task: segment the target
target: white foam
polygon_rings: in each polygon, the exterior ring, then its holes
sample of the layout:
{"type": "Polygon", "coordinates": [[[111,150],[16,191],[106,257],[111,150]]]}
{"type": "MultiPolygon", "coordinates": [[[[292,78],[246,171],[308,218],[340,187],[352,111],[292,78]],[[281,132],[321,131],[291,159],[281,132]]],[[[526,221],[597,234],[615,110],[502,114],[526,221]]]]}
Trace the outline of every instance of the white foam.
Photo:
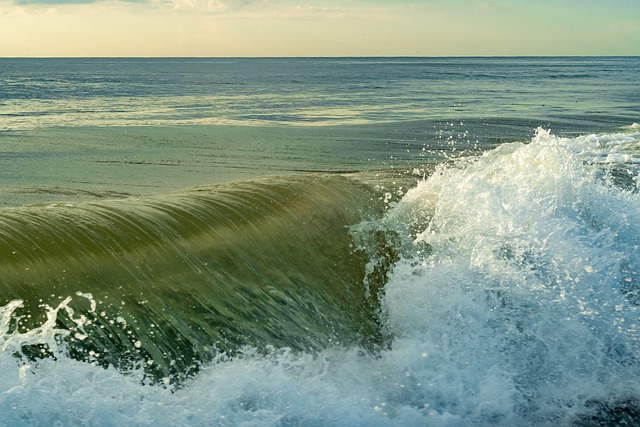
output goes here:
{"type": "MultiPolygon", "coordinates": [[[[541,129],[530,144],[509,144],[457,168],[443,169],[410,191],[400,204],[395,221],[404,221],[422,211],[431,219],[414,237],[415,248],[428,246],[432,255],[426,258],[418,255],[408,256],[399,263],[386,288],[385,304],[393,333],[422,344],[433,361],[430,377],[449,376],[447,383],[466,389],[465,404],[479,403],[483,388],[491,383],[491,394],[499,400],[497,408],[513,407],[514,413],[527,414],[524,418],[534,422],[568,419],[589,400],[640,396],[640,388],[634,380],[639,374],[638,306],[625,294],[630,286],[637,288],[638,246],[640,242],[640,197],[597,179],[591,168],[585,166],[583,156],[596,144],[628,141],[628,135],[591,136],[572,139],[558,138],[541,129]]],[[[498,409],[494,416],[508,419],[509,413],[498,409]]],[[[446,388],[434,388],[436,401],[446,388]]],[[[450,397],[441,397],[440,401],[456,401],[450,397]]],[[[471,414],[479,414],[467,407],[471,414]]]]}
{"type": "Polygon", "coordinates": [[[590,161],[594,163],[622,163],[635,164],[640,163],[640,132],[637,131],[638,127],[634,125],[630,126],[628,131],[610,134],[596,135],[592,134],[573,138],[559,138],[549,135],[547,136],[547,140],[562,144],[572,149],[578,157],[585,161],[590,161]]]}

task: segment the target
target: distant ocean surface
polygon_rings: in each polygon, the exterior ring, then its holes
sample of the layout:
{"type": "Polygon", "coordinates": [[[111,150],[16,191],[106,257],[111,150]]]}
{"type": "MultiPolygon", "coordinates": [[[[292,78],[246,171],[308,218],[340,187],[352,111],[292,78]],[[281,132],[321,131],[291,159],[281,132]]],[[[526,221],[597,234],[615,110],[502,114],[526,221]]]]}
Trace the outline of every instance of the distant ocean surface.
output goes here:
{"type": "Polygon", "coordinates": [[[640,57],[507,57],[503,58],[191,58],[0,59],[0,426],[42,425],[93,426],[387,426],[640,425],[640,57]]]}

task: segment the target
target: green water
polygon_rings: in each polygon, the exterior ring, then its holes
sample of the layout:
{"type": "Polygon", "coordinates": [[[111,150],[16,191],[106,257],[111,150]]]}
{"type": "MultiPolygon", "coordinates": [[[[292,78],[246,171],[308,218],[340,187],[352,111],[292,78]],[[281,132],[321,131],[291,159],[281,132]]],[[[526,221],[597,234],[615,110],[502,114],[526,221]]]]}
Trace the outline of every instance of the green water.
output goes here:
{"type": "Polygon", "coordinates": [[[355,250],[349,227],[363,219],[379,217],[384,206],[374,189],[357,181],[336,175],[309,174],[302,176],[245,181],[167,195],[111,201],[42,205],[0,210],[1,242],[0,252],[1,300],[23,299],[22,317],[13,327],[24,332],[46,321],[43,304],[54,307],[67,297],[76,295],[61,311],[59,325],[72,331],[68,339],[71,356],[124,369],[143,366],[157,377],[183,377],[220,351],[231,354],[245,345],[262,348],[270,346],[309,350],[356,343],[371,348],[382,344],[377,322],[377,299],[368,297],[364,285],[366,254],[355,250]]]}

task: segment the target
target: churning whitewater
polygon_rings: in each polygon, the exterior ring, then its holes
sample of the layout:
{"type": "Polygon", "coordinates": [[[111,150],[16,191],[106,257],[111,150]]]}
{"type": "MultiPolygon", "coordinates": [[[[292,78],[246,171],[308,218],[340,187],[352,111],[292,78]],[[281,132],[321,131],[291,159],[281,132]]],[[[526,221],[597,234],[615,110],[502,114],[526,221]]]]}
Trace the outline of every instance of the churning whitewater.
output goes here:
{"type": "Polygon", "coordinates": [[[0,316],[0,425],[134,425],[247,426],[600,425],[640,422],[640,335],[639,330],[640,272],[640,130],[634,125],[615,133],[560,138],[540,128],[531,141],[506,143],[480,155],[443,163],[425,177],[401,178],[414,181],[408,192],[393,178],[376,176],[306,174],[237,183],[178,194],[117,201],[2,209],[2,307],[0,316]]]}

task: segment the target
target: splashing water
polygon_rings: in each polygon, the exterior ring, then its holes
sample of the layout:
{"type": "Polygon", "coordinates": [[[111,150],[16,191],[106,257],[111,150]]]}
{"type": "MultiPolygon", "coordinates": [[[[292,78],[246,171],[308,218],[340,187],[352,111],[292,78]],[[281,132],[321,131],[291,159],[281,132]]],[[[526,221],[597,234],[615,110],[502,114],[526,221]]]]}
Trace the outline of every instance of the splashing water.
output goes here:
{"type": "MultiPolygon", "coordinates": [[[[443,402],[441,409],[467,416],[474,420],[495,419],[504,422],[565,422],[594,400],[638,399],[639,348],[638,335],[638,245],[640,241],[640,201],[635,191],[617,188],[606,172],[593,165],[593,153],[634,148],[638,154],[638,133],[561,139],[540,128],[530,144],[509,144],[464,163],[442,169],[410,191],[386,220],[387,225],[415,222],[415,233],[408,236],[414,249],[397,264],[384,292],[389,329],[398,337],[393,345],[403,347],[402,342],[418,343],[425,357],[421,370],[427,401],[443,402]]],[[[637,169],[629,174],[637,178],[637,169]]]]}

